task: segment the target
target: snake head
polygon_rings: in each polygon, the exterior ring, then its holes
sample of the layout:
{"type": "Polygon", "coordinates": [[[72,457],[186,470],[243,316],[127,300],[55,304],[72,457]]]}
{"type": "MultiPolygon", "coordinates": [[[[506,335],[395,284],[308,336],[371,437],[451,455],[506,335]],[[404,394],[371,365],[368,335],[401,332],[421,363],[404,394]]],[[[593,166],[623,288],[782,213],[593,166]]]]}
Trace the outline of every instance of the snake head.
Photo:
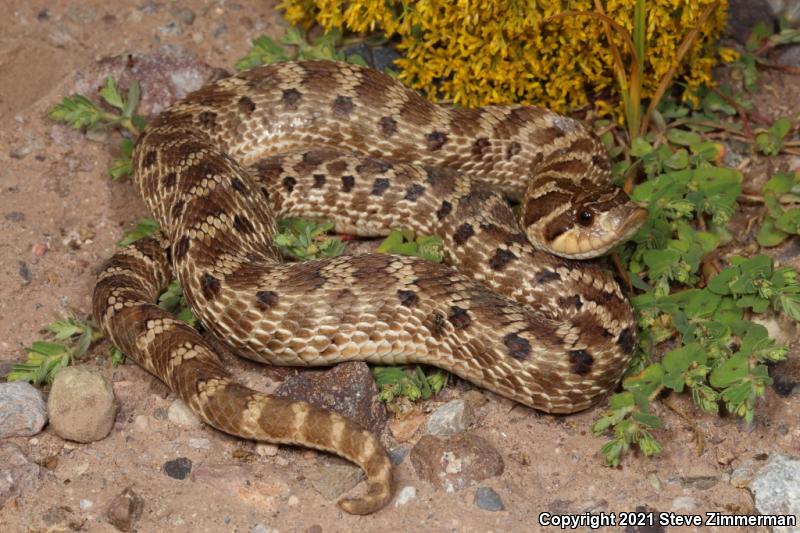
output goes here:
{"type": "Polygon", "coordinates": [[[561,200],[560,205],[542,213],[522,212],[522,220],[528,237],[536,247],[562,257],[573,259],[587,259],[605,254],[612,248],[632,237],[643,225],[647,217],[647,210],[633,202],[622,189],[609,186],[595,188],[578,194],[570,201],[561,200]]]}

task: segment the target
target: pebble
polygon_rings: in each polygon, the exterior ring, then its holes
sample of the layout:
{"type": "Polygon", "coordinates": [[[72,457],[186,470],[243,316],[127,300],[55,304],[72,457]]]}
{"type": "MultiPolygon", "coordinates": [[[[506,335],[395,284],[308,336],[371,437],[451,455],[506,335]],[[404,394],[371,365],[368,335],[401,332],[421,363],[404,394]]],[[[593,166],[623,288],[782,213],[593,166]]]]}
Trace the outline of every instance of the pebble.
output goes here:
{"type": "Polygon", "coordinates": [[[307,470],[305,476],[315,491],[316,491],[328,500],[333,500],[337,498],[342,494],[356,486],[364,477],[363,471],[359,468],[348,464],[328,464],[320,467],[315,465],[307,470]]]}
{"type": "Polygon", "coordinates": [[[495,490],[490,487],[479,487],[475,493],[474,504],[479,508],[488,511],[495,512],[504,510],[504,506],[502,500],[495,490]]]}
{"type": "Polygon", "coordinates": [[[184,24],[188,25],[192,25],[195,19],[195,13],[190,9],[181,9],[176,13],[176,17],[184,24]]]}
{"type": "Polygon", "coordinates": [[[416,498],[417,492],[416,488],[413,486],[406,486],[401,489],[397,494],[395,501],[395,508],[406,504],[415,498],[416,498]]]}
{"type": "Polygon", "coordinates": [[[19,267],[18,272],[23,281],[23,284],[26,285],[32,281],[32,274],[28,265],[25,261],[18,260],[18,265],[19,267]]]}
{"type": "MultiPolygon", "coordinates": [[[[773,454],[768,461],[758,472],[748,487],[754,496],[755,508],[763,515],[791,515],[800,516],[800,465],[800,458],[781,454],[773,454]]],[[[797,531],[793,528],[775,527],[774,532],[797,531]]]]}
{"type": "Polygon", "coordinates": [[[134,530],[136,521],[141,517],[144,507],[144,500],[129,486],[113,499],[108,508],[106,513],[106,517],[111,524],[119,530],[125,532],[129,532],[134,530]]]}
{"type": "Polygon", "coordinates": [[[110,432],[114,423],[117,407],[112,387],[101,374],[87,368],[76,366],[61,369],[55,376],[48,400],[48,411],[52,428],[61,438],[78,442],[90,442],[104,439],[110,432]]]}
{"type": "Polygon", "coordinates": [[[0,383],[0,438],[33,436],[39,433],[47,422],[47,407],[40,391],[27,382],[17,381],[18,382],[0,383]]]}
{"type": "Polygon", "coordinates": [[[397,51],[390,47],[382,46],[372,50],[372,55],[374,68],[383,72],[386,68],[390,68],[394,70],[399,70],[394,64],[394,61],[400,57],[400,55],[397,51]]]}
{"type": "Polygon", "coordinates": [[[300,502],[299,498],[294,495],[290,495],[287,501],[287,505],[291,506],[295,506],[299,504],[300,502]]]}
{"type": "Polygon", "coordinates": [[[263,457],[272,457],[277,455],[279,449],[277,445],[273,444],[265,443],[258,443],[255,448],[257,454],[263,457]]]}
{"type": "Polygon", "coordinates": [[[168,461],[163,465],[163,470],[165,474],[174,479],[182,480],[189,476],[192,468],[192,461],[184,456],[176,459],[168,461]]]}
{"type": "Polygon", "coordinates": [[[502,474],[505,466],[501,455],[486,439],[467,433],[460,433],[450,437],[423,436],[410,452],[410,458],[415,471],[419,477],[450,492],[472,486],[486,479],[502,474]]]}
{"type": "Polygon", "coordinates": [[[209,439],[203,438],[189,438],[188,443],[189,447],[195,449],[210,449],[210,443],[209,439]]]}
{"type": "Polygon", "coordinates": [[[448,436],[465,431],[471,422],[473,417],[472,408],[467,405],[463,399],[456,399],[448,402],[437,408],[430,417],[426,425],[427,434],[439,436],[448,436]]]}
{"type": "Polygon", "coordinates": [[[192,428],[198,428],[202,426],[202,423],[195,413],[181,400],[177,399],[169,406],[167,413],[168,420],[179,427],[192,428]]]}
{"type": "Polygon", "coordinates": [[[409,451],[409,448],[400,446],[391,450],[388,454],[392,465],[395,466],[402,464],[408,455],[409,451]]]}
{"type": "Polygon", "coordinates": [[[0,473],[0,509],[4,506],[7,501],[19,497],[36,488],[40,481],[41,467],[27,458],[19,447],[9,442],[0,444],[0,463],[2,469],[0,473]]]}
{"type": "Polygon", "coordinates": [[[94,504],[91,500],[85,499],[80,499],[79,502],[79,508],[83,511],[85,511],[92,508],[94,504]]]}
{"type": "Polygon", "coordinates": [[[250,533],[278,533],[278,530],[269,527],[261,523],[258,523],[250,529],[250,533]]]}
{"type": "Polygon", "coordinates": [[[701,506],[700,502],[696,499],[690,496],[680,496],[675,498],[672,502],[671,507],[671,511],[678,513],[680,512],[689,511],[689,512],[698,510],[701,506]]]}

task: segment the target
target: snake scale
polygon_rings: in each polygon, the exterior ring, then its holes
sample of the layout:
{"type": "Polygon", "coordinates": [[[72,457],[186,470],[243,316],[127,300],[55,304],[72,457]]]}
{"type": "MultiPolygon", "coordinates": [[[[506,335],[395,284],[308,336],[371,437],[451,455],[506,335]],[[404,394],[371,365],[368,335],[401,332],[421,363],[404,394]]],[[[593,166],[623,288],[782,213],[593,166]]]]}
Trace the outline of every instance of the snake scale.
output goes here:
{"type": "Polygon", "coordinates": [[[94,315],[114,344],[165,383],[209,425],[241,438],[305,446],[337,454],[361,466],[369,478],[365,496],[338,502],[349,513],[368,514],[386,505],[392,494],[391,464],[374,435],[338,414],[302,402],[259,393],[234,381],[204,337],[156,305],[158,295],[175,275],[203,327],[244,357],[280,365],[328,365],[349,359],[388,364],[430,363],[527,406],[556,414],[582,410],[617,384],[636,343],[632,308],[611,274],[592,262],[574,260],[601,254],[640,228],[645,212],[609,183],[609,160],[600,142],[579,122],[532,106],[494,106],[471,110],[432,104],[384,74],[349,64],[312,61],[282,63],[246,71],[202,88],[157,116],[137,139],[133,156],[134,185],[161,227],[160,235],[141,240],[115,254],[101,272],[93,295],[94,315]],[[332,220],[337,231],[373,237],[400,227],[442,236],[449,266],[397,255],[372,254],[284,264],[273,242],[278,217],[299,216],[332,220]],[[519,223],[506,199],[520,201],[519,223]]]}

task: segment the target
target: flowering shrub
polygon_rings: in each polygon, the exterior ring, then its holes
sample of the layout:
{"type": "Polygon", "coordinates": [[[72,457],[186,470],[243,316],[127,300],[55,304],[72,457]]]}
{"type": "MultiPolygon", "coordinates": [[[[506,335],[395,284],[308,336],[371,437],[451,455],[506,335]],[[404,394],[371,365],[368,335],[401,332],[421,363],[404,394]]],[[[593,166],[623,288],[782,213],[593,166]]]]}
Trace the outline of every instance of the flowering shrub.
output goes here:
{"type": "MultiPolygon", "coordinates": [[[[515,102],[545,105],[557,111],[579,107],[601,94],[617,91],[610,50],[601,21],[585,16],[569,16],[545,22],[550,17],[567,9],[574,11],[593,11],[593,0],[283,0],[280,5],[288,22],[308,27],[316,22],[326,29],[341,28],[356,32],[383,31],[388,37],[399,36],[399,50],[404,56],[395,63],[400,68],[399,79],[413,88],[424,90],[431,99],[451,101],[466,107],[515,102]]],[[[645,61],[643,97],[652,95],[660,78],[674,63],[679,45],[685,34],[692,29],[703,10],[716,0],[651,0],[647,5],[646,54],[645,61]]],[[[717,61],[718,50],[714,45],[726,23],[727,0],[722,0],[684,61],[680,77],[690,91],[711,81],[710,71],[717,61]]],[[[606,14],[630,32],[633,25],[633,0],[603,0],[603,8],[606,14]]],[[[627,50],[620,39],[616,44],[622,50],[627,50]]]]}

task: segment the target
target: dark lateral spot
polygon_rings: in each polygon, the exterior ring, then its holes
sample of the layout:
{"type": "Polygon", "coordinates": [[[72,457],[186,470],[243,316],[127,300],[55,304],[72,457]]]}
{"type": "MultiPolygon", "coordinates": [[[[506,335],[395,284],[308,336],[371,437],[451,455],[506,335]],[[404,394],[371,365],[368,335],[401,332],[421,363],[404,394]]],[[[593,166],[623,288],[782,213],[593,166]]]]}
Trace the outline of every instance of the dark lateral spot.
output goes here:
{"type": "Polygon", "coordinates": [[[380,119],[378,123],[380,130],[384,137],[391,137],[397,130],[397,122],[392,117],[386,116],[380,119]]]}
{"type": "Polygon", "coordinates": [[[272,291],[258,291],[256,294],[256,307],[261,310],[264,311],[268,310],[275,306],[279,302],[278,294],[272,291]]]}
{"type": "Polygon", "coordinates": [[[503,341],[508,351],[508,354],[516,359],[522,360],[528,357],[531,352],[531,347],[528,340],[514,333],[510,333],[504,337],[503,341]]]}
{"type": "Polygon", "coordinates": [[[297,109],[298,104],[302,97],[301,93],[295,89],[291,88],[283,91],[282,97],[282,101],[285,107],[293,110],[297,109]]]}
{"type": "Polygon", "coordinates": [[[576,311],[581,309],[583,305],[581,298],[577,294],[572,296],[558,298],[559,305],[563,308],[574,307],[576,311]]]}
{"type": "Polygon", "coordinates": [[[472,146],[471,150],[473,155],[480,157],[484,155],[489,148],[491,144],[488,138],[483,137],[476,139],[472,146]]]}
{"type": "Polygon", "coordinates": [[[208,273],[205,273],[201,276],[200,281],[201,289],[203,294],[207,300],[212,300],[217,297],[220,291],[220,285],[219,281],[215,277],[208,273]]]}
{"type": "Polygon", "coordinates": [[[499,271],[505,268],[508,263],[518,258],[514,253],[508,250],[502,249],[497,249],[494,255],[490,261],[490,267],[495,270],[499,271]]]}
{"type": "Polygon", "coordinates": [[[403,306],[411,308],[415,307],[419,303],[419,298],[417,294],[413,291],[405,290],[398,290],[397,293],[401,303],[403,306]]]}
{"type": "Polygon", "coordinates": [[[313,175],[314,183],[312,187],[312,188],[316,188],[318,189],[323,187],[325,183],[327,177],[323,174],[315,174],[313,175]]]}
{"type": "Polygon", "coordinates": [[[213,128],[216,124],[217,114],[213,112],[209,111],[203,111],[197,116],[201,126],[208,129],[213,128]]]}
{"type": "Polygon", "coordinates": [[[244,234],[251,233],[254,231],[254,227],[248,218],[240,215],[235,215],[234,217],[233,226],[237,231],[244,234]]]}
{"type": "Polygon", "coordinates": [[[577,350],[568,351],[573,373],[580,375],[586,374],[590,372],[594,361],[593,357],[584,349],[577,350]]]}
{"type": "Polygon", "coordinates": [[[609,170],[610,168],[608,158],[597,155],[593,155],[591,159],[592,165],[597,167],[603,170],[609,170]]]}
{"type": "Polygon", "coordinates": [[[354,176],[350,175],[346,175],[341,177],[342,183],[342,192],[349,193],[354,186],[355,180],[354,176]]]}
{"type": "Polygon", "coordinates": [[[242,96],[238,101],[237,105],[240,112],[245,113],[243,114],[250,115],[256,108],[256,104],[252,99],[247,96],[242,96]]]}
{"type": "Polygon", "coordinates": [[[442,202],[442,203],[439,209],[437,210],[436,215],[439,220],[447,216],[452,210],[452,204],[446,200],[442,202]]]}
{"type": "Polygon", "coordinates": [[[629,327],[623,329],[620,334],[617,340],[617,343],[626,354],[632,353],[635,343],[635,338],[632,329],[629,327]]]}
{"type": "Polygon", "coordinates": [[[461,245],[465,243],[470,237],[474,235],[474,229],[469,223],[465,223],[458,227],[453,236],[454,241],[457,245],[461,245]]]}
{"type": "Polygon", "coordinates": [[[148,151],[145,155],[143,159],[143,165],[146,167],[151,167],[156,161],[156,155],[155,151],[148,151]]]}
{"type": "Polygon", "coordinates": [[[260,188],[263,195],[267,200],[270,198],[270,194],[268,188],[266,187],[262,187],[260,188]]]}
{"type": "Polygon", "coordinates": [[[297,183],[295,178],[291,176],[287,176],[282,181],[284,186],[289,193],[292,193],[295,185],[297,183]]]}
{"type": "Polygon", "coordinates": [[[556,280],[560,280],[561,276],[556,272],[546,269],[544,269],[535,276],[536,281],[539,283],[545,283],[556,280]]]}
{"type": "Polygon", "coordinates": [[[238,178],[234,176],[231,180],[231,185],[234,190],[242,194],[246,194],[247,192],[247,188],[243,182],[238,178]]]}
{"type": "Polygon", "coordinates": [[[444,328],[446,321],[444,315],[438,312],[434,312],[431,318],[431,327],[430,325],[431,334],[436,338],[441,337],[445,332],[444,328]]]}
{"type": "Polygon", "coordinates": [[[413,184],[409,186],[404,197],[405,200],[411,201],[415,201],[421,197],[425,191],[425,187],[421,185],[417,184],[413,184]]]}
{"type": "Polygon", "coordinates": [[[452,306],[450,309],[450,313],[448,319],[451,323],[456,329],[463,329],[470,325],[471,319],[467,310],[464,309],[457,306],[452,306]]]}
{"type": "Polygon", "coordinates": [[[508,146],[506,153],[506,159],[510,159],[521,151],[521,146],[517,141],[512,141],[508,146]]]}
{"type": "Polygon", "coordinates": [[[384,178],[376,178],[373,184],[373,188],[371,194],[375,196],[382,196],[385,191],[389,188],[390,184],[388,179],[384,178]]]}
{"type": "Polygon", "coordinates": [[[344,96],[337,96],[333,104],[333,110],[336,115],[342,116],[346,116],[350,114],[354,109],[354,105],[352,101],[352,98],[344,96]]]}
{"type": "Polygon", "coordinates": [[[183,236],[178,242],[175,246],[174,256],[176,260],[180,261],[184,258],[188,251],[189,247],[189,236],[183,236]]]}
{"type": "Polygon", "coordinates": [[[166,188],[170,188],[174,186],[176,182],[176,174],[173,170],[165,175],[163,181],[164,185],[166,188]]]}
{"type": "Polygon", "coordinates": [[[447,143],[448,139],[447,135],[443,132],[438,131],[434,131],[425,135],[427,145],[429,150],[435,151],[440,149],[447,143]]]}
{"type": "Polygon", "coordinates": [[[183,212],[185,206],[185,202],[183,200],[179,200],[173,204],[171,211],[171,215],[173,219],[177,219],[183,212]]]}

